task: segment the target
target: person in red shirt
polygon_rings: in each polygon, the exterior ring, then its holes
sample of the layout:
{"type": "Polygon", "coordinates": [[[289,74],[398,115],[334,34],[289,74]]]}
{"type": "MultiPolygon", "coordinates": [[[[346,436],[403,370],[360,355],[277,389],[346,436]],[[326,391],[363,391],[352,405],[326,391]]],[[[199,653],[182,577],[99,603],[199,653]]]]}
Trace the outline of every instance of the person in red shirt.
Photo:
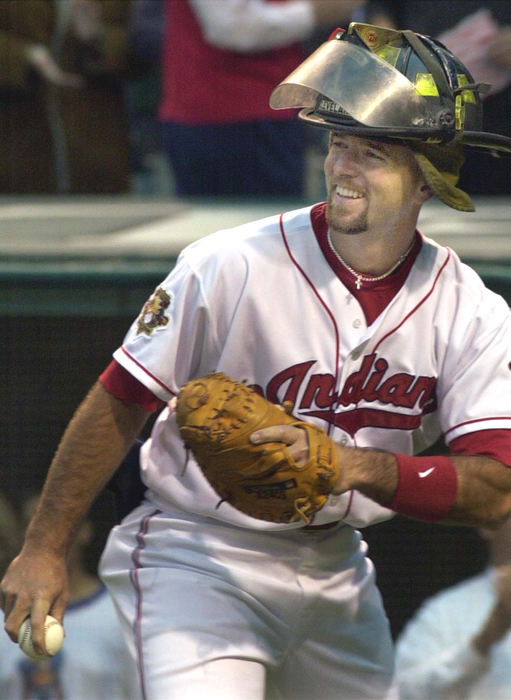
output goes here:
{"type": "Polygon", "coordinates": [[[332,27],[348,21],[351,12],[362,2],[350,0],[226,0],[221,3],[199,0],[166,0],[161,72],[162,78],[159,118],[161,122],[163,148],[168,157],[177,196],[302,196],[304,186],[307,132],[296,118],[295,109],[277,113],[268,106],[272,88],[296,67],[305,56],[303,43],[317,27],[325,27],[326,39],[332,27]]]}

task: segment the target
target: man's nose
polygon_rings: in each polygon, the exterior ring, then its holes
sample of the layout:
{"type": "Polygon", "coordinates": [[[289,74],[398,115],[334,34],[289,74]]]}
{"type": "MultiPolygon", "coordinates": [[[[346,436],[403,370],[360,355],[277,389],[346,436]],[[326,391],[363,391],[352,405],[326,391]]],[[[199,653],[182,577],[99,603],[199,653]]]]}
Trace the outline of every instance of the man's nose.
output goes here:
{"type": "Polygon", "coordinates": [[[360,166],[360,162],[356,152],[350,149],[344,149],[335,154],[333,165],[334,172],[337,174],[354,174],[358,172],[360,166]]]}

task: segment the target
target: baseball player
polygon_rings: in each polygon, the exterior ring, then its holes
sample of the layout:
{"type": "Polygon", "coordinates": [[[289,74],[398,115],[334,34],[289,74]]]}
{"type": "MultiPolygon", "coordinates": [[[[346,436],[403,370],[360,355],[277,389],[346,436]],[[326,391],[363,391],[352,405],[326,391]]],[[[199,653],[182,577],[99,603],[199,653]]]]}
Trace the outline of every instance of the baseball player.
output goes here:
{"type": "MultiPolygon", "coordinates": [[[[360,528],[399,513],[421,520],[497,527],[511,512],[511,373],[510,369],[511,317],[505,300],[488,290],[454,252],[426,238],[415,229],[421,206],[433,194],[457,210],[473,209],[469,196],[455,187],[465,144],[500,151],[511,150],[511,140],[481,131],[480,89],[453,55],[430,38],[352,22],[346,32],[339,30],[273,91],[274,108],[301,107],[301,118],[331,131],[325,166],[328,201],[209,235],[186,248],[168,277],[157,287],[67,429],[51,467],[40,506],[31,523],[22,550],[4,576],[0,593],[8,632],[13,640],[24,617],[31,613],[36,648],[42,649],[41,620],[48,611],[62,619],[66,598],[64,554],[78,521],[112,474],[152,412],[165,405],[140,453],[146,499],[112,530],[100,568],[118,608],[145,698],[339,698],[394,698],[393,651],[389,627],[360,528]],[[336,443],[341,465],[340,476],[328,500],[312,522],[275,523],[251,518],[218,497],[180,438],[175,419],[175,398],[184,382],[215,370],[249,383],[272,402],[291,402],[295,416],[323,427],[336,443]],[[443,436],[448,454],[430,457],[416,456],[443,436]]],[[[276,438],[287,444],[298,462],[306,458],[305,431],[288,426],[264,429],[251,437],[255,444],[276,438]]]]}

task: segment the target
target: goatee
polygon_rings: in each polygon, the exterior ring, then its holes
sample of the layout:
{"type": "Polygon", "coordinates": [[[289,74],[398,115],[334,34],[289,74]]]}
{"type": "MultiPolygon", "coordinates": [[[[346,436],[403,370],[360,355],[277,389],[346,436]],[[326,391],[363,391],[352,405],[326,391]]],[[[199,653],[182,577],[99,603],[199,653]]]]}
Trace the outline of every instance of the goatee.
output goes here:
{"type": "Polygon", "coordinates": [[[366,212],[362,212],[357,218],[346,221],[342,214],[336,214],[334,211],[335,207],[328,200],[325,214],[327,223],[330,231],[343,234],[357,234],[367,231],[368,225],[366,212]]]}

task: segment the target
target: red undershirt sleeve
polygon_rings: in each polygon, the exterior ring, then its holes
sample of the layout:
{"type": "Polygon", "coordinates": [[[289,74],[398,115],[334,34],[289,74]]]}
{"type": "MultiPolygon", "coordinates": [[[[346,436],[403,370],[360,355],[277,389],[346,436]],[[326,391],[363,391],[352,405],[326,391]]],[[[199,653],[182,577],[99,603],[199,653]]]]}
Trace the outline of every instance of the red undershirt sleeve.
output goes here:
{"type": "Polygon", "coordinates": [[[145,410],[151,413],[163,407],[166,403],[154,394],[114,359],[111,362],[99,377],[99,380],[107,391],[117,398],[127,403],[135,403],[141,406],[145,410]]]}
{"type": "Polygon", "coordinates": [[[483,430],[469,433],[452,440],[449,445],[449,450],[452,455],[482,455],[492,458],[505,464],[511,467],[511,430],[483,430]]]}

